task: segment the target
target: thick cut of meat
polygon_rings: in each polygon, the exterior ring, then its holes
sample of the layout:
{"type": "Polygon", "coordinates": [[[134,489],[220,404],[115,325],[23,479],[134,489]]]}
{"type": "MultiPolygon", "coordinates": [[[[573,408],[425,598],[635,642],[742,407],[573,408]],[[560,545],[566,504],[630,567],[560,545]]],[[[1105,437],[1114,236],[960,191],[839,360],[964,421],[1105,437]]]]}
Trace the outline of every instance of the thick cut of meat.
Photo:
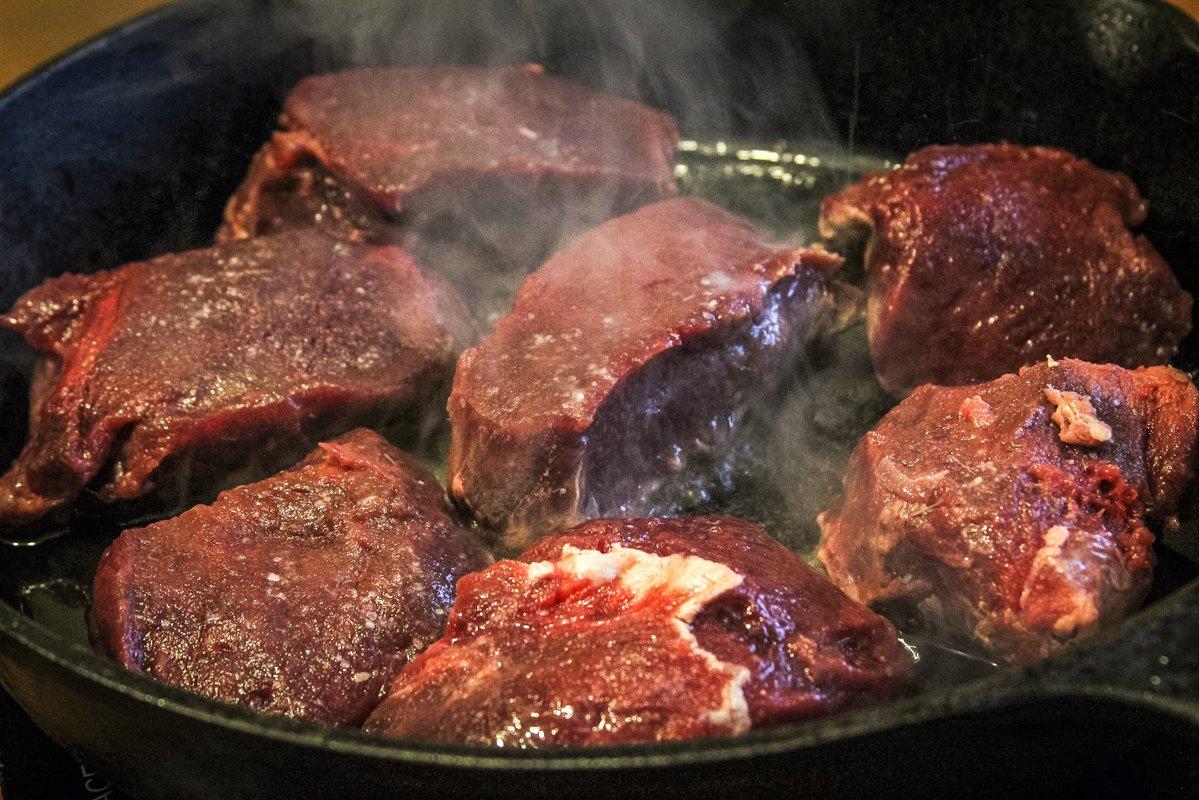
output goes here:
{"type": "Polygon", "coordinates": [[[426,213],[446,206],[466,208],[479,201],[493,208],[537,196],[546,202],[532,203],[543,213],[565,206],[592,204],[607,215],[674,193],[673,156],[678,131],[672,118],[638,103],[602,94],[548,75],[535,65],[489,69],[444,66],[401,69],[364,69],[309,77],[300,82],[285,101],[281,131],[259,152],[245,181],[228,205],[220,238],[255,236],[293,227],[316,225],[343,237],[391,236],[388,225],[404,212],[426,213]]]}
{"type": "Polygon", "coordinates": [[[892,697],[903,691],[913,665],[890,623],[848,598],[805,562],[754,525],[727,516],[592,521],[542,540],[515,561],[504,561],[462,580],[444,637],[403,670],[365,728],[390,735],[510,747],[610,744],[733,734],[760,725],[810,718],[892,697]]]}
{"type": "Polygon", "coordinates": [[[402,422],[438,401],[466,336],[467,312],[448,286],[426,276],[402,249],[340,243],[313,232],[294,233],[163,257],[91,275],[66,275],[49,281],[22,297],[3,321],[45,355],[34,382],[29,442],[0,483],[0,524],[30,523],[91,487],[108,501],[140,497],[156,485],[168,499],[189,488],[207,489],[209,499],[224,479],[254,479],[295,461],[319,436],[334,435],[358,424],[402,422]],[[187,483],[168,491],[166,475],[187,483]]]}
{"type": "Polygon", "coordinates": [[[822,251],[781,248],[767,241],[748,221],[703,201],[677,198],[649,206],[592,230],[556,255],[522,284],[516,303],[490,335],[460,358],[449,403],[452,437],[448,479],[452,496],[511,547],[520,547],[547,531],[598,516],[644,516],[670,509],[669,491],[682,487],[710,485],[754,410],[770,400],[798,362],[798,352],[825,301],[822,273],[836,268],[840,259],[822,251]]]}
{"type": "Polygon", "coordinates": [[[445,512],[443,493],[433,477],[412,457],[393,448],[377,434],[360,428],[323,444],[298,465],[265,481],[223,492],[212,506],[198,506],[177,517],[123,533],[104,554],[95,578],[91,622],[96,646],[128,667],[203,695],[273,713],[338,725],[361,725],[401,666],[441,634],[459,577],[488,563],[488,556],[467,532],[455,526],[445,512]]]}
{"type": "Polygon", "coordinates": [[[1028,663],[1125,616],[1142,601],[1151,583],[1153,538],[1144,521],[1169,522],[1192,475],[1199,399],[1187,376],[1169,367],[1125,368],[1065,360],[1035,365],[988,383],[967,387],[919,387],[860,441],[851,459],[840,503],[822,516],[821,558],[835,582],[857,601],[887,605],[962,643],[972,638],[987,651],[1008,662],[1028,663]]]}
{"type": "Polygon", "coordinates": [[[961,385],[994,378],[1049,356],[1067,356],[1130,367],[1168,362],[1191,325],[1192,300],[1148,240],[1129,231],[1145,221],[1146,207],[1131,181],[1058,149],[998,145],[929,147],[912,154],[898,170],[874,174],[823,201],[821,226],[828,236],[840,227],[862,224],[874,232],[867,254],[868,330],[876,372],[886,388],[900,395],[923,383],[961,385]]]}

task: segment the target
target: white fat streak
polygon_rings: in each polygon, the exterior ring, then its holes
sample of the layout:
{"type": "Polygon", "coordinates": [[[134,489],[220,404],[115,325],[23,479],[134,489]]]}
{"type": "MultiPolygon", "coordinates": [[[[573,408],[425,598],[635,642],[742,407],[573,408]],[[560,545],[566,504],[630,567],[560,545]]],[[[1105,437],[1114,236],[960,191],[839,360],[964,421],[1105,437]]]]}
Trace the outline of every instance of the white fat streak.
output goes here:
{"type": "Polygon", "coordinates": [[[1071,560],[1063,556],[1063,548],[1069,537],[1069,531],[1064,525],[1055,525],[1047,529],[1043,537],[1043,546],[1037,551],[1021,599],[1022,605],[1028,601],[1033,583],[1041,570],[1051,570],[1062,576],[1071,588],[1072,610],[1055,621],[1053,628],[1055,634],[1066,637],[1098,620],[1099,612],[1093,594],[1078,584],[1077,574],[1085,569],[1085,565],[1071,560]]]}
{"type": "Polygon", "coordinates": [[[606,552],[565,545],[557,562],[535,562],[528,565],[527,575],[530,581],[540,580],[559,570],[579,579],[599,583],[618,582],[638,602],[652,593],[675,595],[682,599],[671,611],[679,635],[694,653],[708,663],[714,672],[728,675],[720,706],[703,712],[700,718],[711,724],[725,726],[735,733],[745,732],[750,726],[749,711],[743,688],[751,676],[749,670],[740,665],[722,661],[699,645],[689,625],[699,611],[714,598],[741,584],[743,577],[725,565],[695,556],[676,554],[661,556],[616,544],[606,552]]]}
{"type": "Polygon", "coordinates": [[[751,727],[748,705],[743,689],[750,677],[750,671],[744,666],[722,661],[709,651],[702,648],[686,622],[676,619],[674,623],[680,635],[694,653],[704,659],[715,672],[727,674],[729,678],[723,689],[721,706],[702,712],[700,716],[707,723],[728,728],[732,733],[743,733],[751,727]]]}
{"type": "Polygon", "coordinates": [[[607,552],[580,549],[570,545],[565,546],[554,567],[580,579],[599,583],[618,581],[638,602],[652,592],[670,593],[684,598],[674,611],[674,616],[686,623],[690,623],[705,604],[724,592],[739,585],[744,578],[725,565],[694,556],[675,554],[663,557],[616,544],[607,552]]]}

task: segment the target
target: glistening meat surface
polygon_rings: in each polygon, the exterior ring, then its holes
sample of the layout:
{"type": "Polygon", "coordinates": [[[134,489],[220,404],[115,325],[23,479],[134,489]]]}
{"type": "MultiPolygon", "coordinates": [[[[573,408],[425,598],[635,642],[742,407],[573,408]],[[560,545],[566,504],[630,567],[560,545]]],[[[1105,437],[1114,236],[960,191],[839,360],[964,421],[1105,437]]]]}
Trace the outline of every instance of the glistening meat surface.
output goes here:
{"type": "Polygon", "coordinates": [[[398,248],[343,244],[313,232],[295,232],[134,263],[93,275],[63,275],[22,296],[3,322],[23,335],[43,356],[33,387],[30,439],[0,483],[0,522],[10,526],[30,523],[91,487],[105,500],[129,500],[158,487],[168,504],[196,489],[209,498],[229,478],[254,479],[295,461],[319,436],[336,434],[357,424],[409,422],[440,399],[456,356],[468,335],[466,309],[447,286],[425,275],[411,257],[398,248]]]}
{"type": "Polygon", "coordinates": [[[504,561],[463,579],[444,637],[402,671],[365,728],[390,735],[510,747],[609,744],[735,734],[757,725],[809,718],[895,696],[910,676],[912,662],[887,621],[849,599],[802,560],[753,525],[727,516],[592,521],[542,540],[515,561],[504,561]]]}
{"type": "Polygon", "coordinates": [[[449,404],[452,438],[448,477],[452,496],[510,547],[521,547],[545,532],[598,516],[640,516],[671,508],[671,491],[712,485],[758,410],[770,401],[793,370],[826,300],[822,274],[838,267],[840,259],[822,251],[779,247],[742,218],[701,200],[677,199],[654,204],[595,228],[554,256],[522,284],[516,303],[488,337],[460,358],[449,404]]]}
{"type": "Polygon", "coordinates": [[[822,516],[821,558],[833,580],[852,598],[905,611],[950,640],[984,649],[1002,660],[1023,664],[1051,654],[1065,644],[1120,620],[1143,600],[1152,579],[1154,537],[1146,525],[1169,523],[1193,474],[1199,398],[1187,376],[1167,366],[1131,370],[1069,359],[1031,366],[988,383],[958,388],[927,386],[917,389],[861,440],[849,463],[841,502],[822,516]]]}
{"type": "Polygon", "coordinates": [[[1130,367],[1168,362],[1191,326],[1192,300],[1148,240],[1131,232],[1146,218],[1146,205],[1126,176],[1100,170],[1084,160],[1058,149],[999,145],[929,147],[912,154],[898,170],[873,174],[823,201],[821,227],[828,235],[845,226],[863,225],[873,233],[867,254],[868,328],[872,356],[881,384],[900,395],[923,383],[958,385],[994,378],[1049,356],[1066,356],[1130,367]]]}
{"type": "Polygon", "coordinates": [[[360,725],[400,667],[442,633],[457,578],[488,563],[485,551],[447,517],[441,488],[419,462],[362,428],[322,444],[299,465],[262,482],[226,491],[210,506],[198,506],[177,517],[123,533],[105,553],[95,576],[91,620],[97,648],[131,668],[212,698],[243,704],[267,712],[338,725],[360,725]]]}

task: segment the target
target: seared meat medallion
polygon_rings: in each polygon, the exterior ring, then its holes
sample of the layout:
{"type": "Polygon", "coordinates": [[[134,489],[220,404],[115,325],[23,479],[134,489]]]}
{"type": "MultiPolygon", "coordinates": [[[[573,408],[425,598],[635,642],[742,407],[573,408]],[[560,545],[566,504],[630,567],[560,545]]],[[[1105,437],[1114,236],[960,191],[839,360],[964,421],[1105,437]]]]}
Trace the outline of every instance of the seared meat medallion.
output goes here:
{"type": "Polygon", "coordinates": [[[821,558],[833,580],[856,600],[900,610],[958,643],[981,647],[999,659],[1020,664],[1036,660],[1129,614],[1145,598],[1152,576],[1154,538],[1146,523],[1169,524],[1193,475],[1199,398],[1187,375],[1166,366],[1131,370],[1068,359],[1028,367],[988,383],[958,388],[923,386],[911,394],[862,439],[851,458],[840,503],[822,516],[821,558]]]}
{"type": "MultiPolygon", "coordinates": [[[[602,94],[547,74],[535,65],[488,69],[455,66],[362,69],[304,78],[287,97],[281,119],[284,128],[256,155],[247,178],[228,204],[220,239],[239,238],[310,225],[349,238],[399,236],[391,227],[402,215],[428,215],[447,209],[492,232],[516,210],[530,211],[529,220],[551,234],[556,226],[538,216],[579,213],[591,223],[674,193],[673,159],[678,133],[672,118],[638,103],[602,94]]],[[[528,227],[506,233],[505,242],[532,235],[528,227]]]]}
{"type": "Polygon", "coordinates": [[[753,726],[815,717],[897,695],[911,674],[911,660],[888,622],[848,598],[806,563],[754,525],[729,517],[593,520],[542,540],[514,561],[503,561],[463,579],[444,637],[403,669],[365,729],[396,736],[509,747],[613,744],[741,733],[753,726]]]}
{"type": "Polygon", "coordinates": [[[62,275],[25,294],[3,320],[43,355],[32,388],[30,436],[24,450],[0,481],[0,523],[9,527],[31,523],[90,488],[106,500],[129,500],[156,489],[166,505],[195,493],[210,499],[222,485],[262,477],[296,460],[320,438],[366,423],[384,425],[413,419],[441,400],[457,354],[469,335],[466,309],[447,285],[426,275],[402,249],[337,242],[314,232],[297,232],[152,259],[92,275],[62,275]]]}
{"type": "Polygon", "coordinates": [[[128,667],[207,696],[297,718],[340,725],[361,725],[399,668],[442,633],[457,578],[488,563],[487,554],[445,513],[443,493],[434,478],[415,460],[370,431],[356,430],[321,445],[300,464],[262,482],[225,491],[213,505],[196,507],[177,517],[123,533],[104,554],[95,578],[91,619],[96,646],[128,667]]]}
{"type": "Polygon", "coordinates": [[[1130,367],[1167,363],[1190,328],[1192,300],[1148,240],[1131,232],[1146,219],[1146,205],[1126,176],[1103,171],[1061,149],[992,145],[929,147],[911,154],[898,170],[873,174],[823,201],[821,225],[827,235],[847,226],[863,226],[873,233],[865,264],[871,353],[880,383],[900,395],[924,383],[958,385],[992,379],[1053,354],[1130,367]]]}
{"type": "Polygon", "coordinates": [[[452,497],[496,533],[504,548],[520,548],[548,531],[600,516],[645,516],[671,509],[671,491],[712,484],[758,409],[770,403],[794,369],[826,299],[822,274],[837,268],[841,259],[820,250],[786,248],[771,243],[749,221],[699,199],[674,199],[654,204],[595,228],[558,253],[522,284],[515,304],[490,335],[460,358],[449,403],[452,441],[447,479],[452,497]]]}

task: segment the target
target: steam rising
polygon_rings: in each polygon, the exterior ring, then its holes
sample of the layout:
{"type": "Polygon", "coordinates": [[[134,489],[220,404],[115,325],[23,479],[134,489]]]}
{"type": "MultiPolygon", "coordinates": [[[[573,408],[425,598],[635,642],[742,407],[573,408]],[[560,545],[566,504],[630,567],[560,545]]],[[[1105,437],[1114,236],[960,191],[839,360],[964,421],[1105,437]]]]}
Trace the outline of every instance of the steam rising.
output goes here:
{"type": "MultiPolygon", "coordinates": [[[[643,101],[674,114],[685,139],[677,173],[682,191],[706,197],[749,216],[785,242],[800,243],[812,239],[819,195],[834,188],[845,165],[833,124],[807,58],[791,32],[735,3],[597,1],[593,2],[481,0],[467,3],[427,0],[398,7],[383,0],[347,4],[304,0],[272,7],[272,35],[282,35],[278,51],[297,54],[298,74],[373,65],[408,66],[461,63],[488,66],[541,63],[548,71],[605,92],[643,101]],[[713,136],[775,128],[777,119],[795,119],[794,109],[803,108],[802,125],[788,127],[793,141],[817,143],[804,155],[761,141],[736,142],[713,136]]],[[[584,229],[615,213],[615,188],[600,186],[581,204],[551,213],[524,214],[503,187],[488,187],[413,219],[395,220],[417,234],[406,242],[427,265],[452,281],[471,306],[475,330],[483,334],[507,310],[523,277],[584,229]]],[[[811,548],[812,526],[801,524],[802,536],[769,509],[795,506],[792,479],[830,472],[808,468],[816,456],[826,466],[825,443],[801,433],[826,415],[813,410],[811,391],[799,380],[779,414],[780,424],[768,447],[755,451],[731,474],[727,465],[720,470],[724,491],[699,490],[686,504],[696,507],[736,505],[738,513],[767,522],[773,534],[796,547],[811,548]],[[768,485],[747,490],[746,485],[762,481],[752,463],[770,464],[768,485]]],[[[422,419],[409,421],[408,445],[427,456],[442,477],[447,435],[442,403],[433,401],[422,419]]],[[[167,55],[166,74],[122,85],[122,91],[156,96],[205,78],[188,60],[167,55]]],[[[159,490],[176,495],[181,508],[197,484],[190,459],[180,456],[174,476],[165,476],[159,490]]],[[[213,39],[237,41],[250,19],[205,20],[213,39]]],[[[79,84],[80,105],[96,104],[111,85],[79,84]]],[[[822,392],[828,392],[830,364],[805,367],[805,374],[821,373],[822,392]]],[[[798,520],[818,500],[804,487],[801,514],[782,514],[798,520]]],[[[263,471],[250,463],[240,473],[244,479],[263,471]]],[[[180,219],[181,230],[194,225],[194,220],[180,219]]]]}
{"type": "MultiPolygon", "coordinates": [[[[733,3],[597,1],[584,3],[553,0],[546,2],[487,0],[467,3],[429,1],[407,4],[398,15],[395,4],[378,0],[344,4],[308,1],[283,6],[283,28],[313,46],[312,72],[339,70],[349,66],[463,64],[491,67],[538,63],[551,73],[610,94],[639,100],[674,115],[684,136],[708,136],[778,128],[777,120],[802,118],[801,126],[787,125],[791,140],[831,142],[836,132],[806,56],[790,31],[733,3]]],[[[408,242],[422,261],[451,279],[467,300],[484,331],[507,311],[521,278],[584,230],[628,208],[622,207],[616,186],[593,186],[584,199],[545,193],[521,196],[502,185],[476,186],[469,197],[443,198],[443,204],[403,223],[416,236],[408,242]]],[[[622,146],[595,129],[596,148],[622,146]]]]}
{"type": "MultiPolygon", "coordinates": [[[[677,172],[682,192],[702,196],[750,217],[785,243],[800,244],[814,239],[818,201],[858,171],[883,166],[880,161],[847,157],[806,56],[792,34],[750,14],[737,4],[699,4],[674,0],[651,2],[482,1],[461,3],[432,0],[398,6],[382,0],[344,3],[306,1],[274,6],[291,38],[278,47],[305,54],[307,72],[338,70],[353,66],[464,63],[487,66],[540,63],[550,72],[606,92],[643,101],[675,115],[685,140],[677,172]],[[801,125],[788,124],[789,143],[740,138],[778,129],[780,120],[794,120],[796,107],[805,110],[801,125]]],[[[809,557],[816,544],[815,518],[839,489],[840,475],[852,444],[890,402],[873,380],[862,325],[843,319],[837,330],[820,339],[809,352],[765,436],[722,473],[719,484],[679,500],[684,511],[724,511],[762,522],[772,535],[809,557]]],[[[586,208],[538,218],[535,230],[512,214],[506,195],[475,196],[468,207],[450,207],[411,223],[421,230],[414,246],[422,260],[454,282],[470,304],[478,331],[486,331],[508,307],[522,277],[584,227],[610,212],[614,191],[601,186],[586,208]]],[[[443,403],[434,402],[412,428],[440,478],[444,479],[446,429],[443,403]]],[[[189,81],[189,64],[174,63],[167,81],[189,81]]],[[[153,94],[159,87],[148,81],[134,90],[153,94]]],[[[161,238],[168,243],[182,235],[168,230],[161,238]]],[[[82,107],[96,101],[81,96],[82,107]]]]}
{"type": "MultiPolygon", "coordinates": [[[[628,2],[624,0],[460,3],[431,0],[406,5],[399,15],[393,3],[371,0],[350,5],[310,1],[287,5],[285,26],[313,44],[315,73],[351,66],[457,64],[492,66],[539,63],[549,72],[608,93],[640,100],[675,115],[683,137],[677,172],[682,193],[703,196],[753,219],[786,245],[814,241],[819,200],[862,171],[884,167],[885,161],[847,154],[796,33],[738,3],[628,2]],[[779,120],[786,120],[786,144],[736,136],[779,129],[779,120]]],[[[724,510],[763,522],[774,536],[810,556],[818,534],[813,520],[839,490],[841,472],[855,439],[879,417],[890,401],[873,380],[860,320],[843,297],[835,304],[841,316],[805,355],[799,373],[762,440],[733,464],[722,465],[716,486],[662,502],[695,511],[724,510]]],[[[589,196],[587,207],[523,217],[501,187],[490,189],[403,223],[420,231],[412,245],[424,263],[448,277],[466,298],[482,334],[507,310],[522,278],[581,231],[614,212],[614,189],[602,186],[589,196]]],[[[424,428],[444,430],[430,420],[424,428]]]]}
{"type": "Polygon", "coordinates": [[[572,2],[566,0],[449,2],[433,0],[407,4],[399,15],[394,3],[374,0],[350,4],[306,1],[286,8],[291,26],[319,43],[316,70],[341,69],[347,64],[411,66],[448,63],[493,66],[538,62],[550,71],[600,90],[644,101],[675,115],[685,135],[726,135],[769,127],[772,120],[793,117],[795,108],[805,110],[804,128],[787,132],[791,139],[834,141],[836,132],[807,58],[791,32],[747,10],[743,3],[615,0],[572,2]]]}

